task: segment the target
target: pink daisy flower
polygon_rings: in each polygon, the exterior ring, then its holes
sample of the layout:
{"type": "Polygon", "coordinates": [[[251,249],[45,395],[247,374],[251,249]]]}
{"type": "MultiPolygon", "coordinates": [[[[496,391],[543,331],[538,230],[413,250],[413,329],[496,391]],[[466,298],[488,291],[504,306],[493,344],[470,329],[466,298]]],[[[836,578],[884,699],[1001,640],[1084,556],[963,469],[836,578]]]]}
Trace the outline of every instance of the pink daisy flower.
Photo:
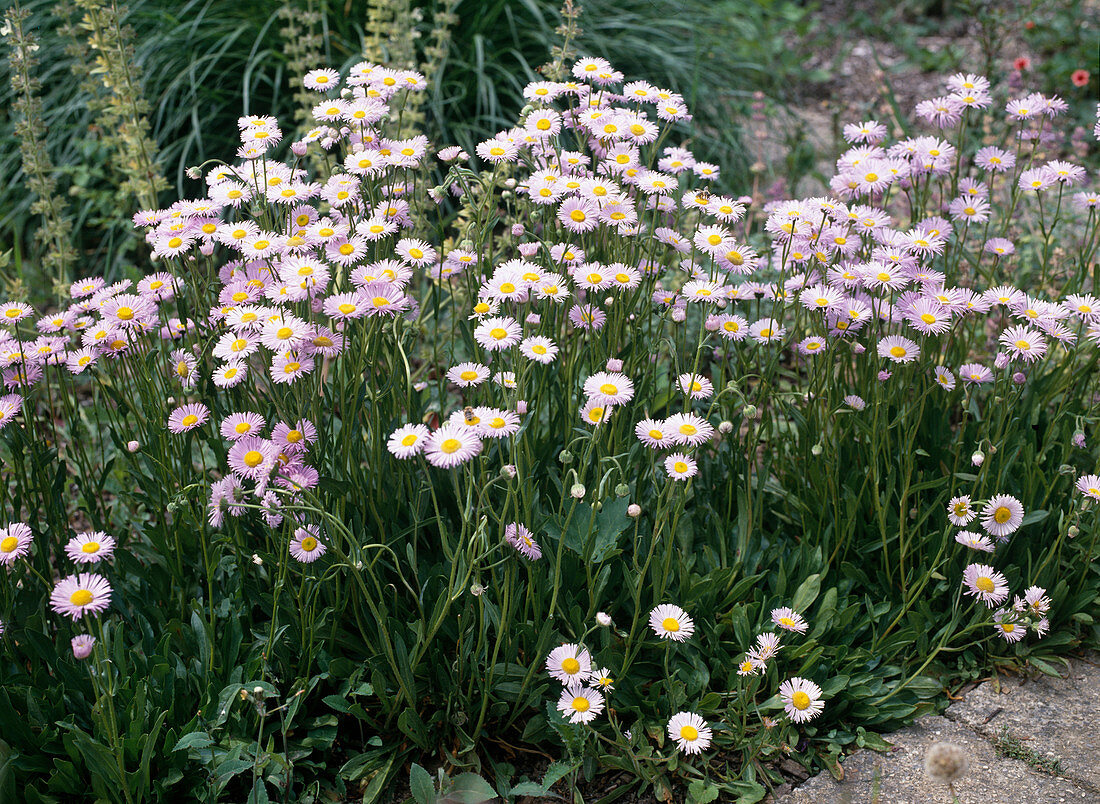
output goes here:
{"type": "Polygon", "coordinates": [[[66,543],[65,551],[71,560],[79,564],[93,564],[105,559],[109,559],[113,554],[116,544],[114,539],[102,532],[88,532],[77,535],[66,543]]]}
{"type": "Polygon", "coordinates": [[[232,413],[221,422],[220,433],[226,440],[235,441],[250,435],[258,435],[265,425],[263,417],[253,412],[232,413]]]}
{"type": "Polygon", "coordinates": [[[170,413],[167,423],[168,429],[175,434],[180,434],[200,427],[210,419],[210,411],[206,406],[200,403],[192,403],[178,407],[170,413]]]}
{"type": "Polygon", "coordinates": [[[0,564],[11,564],[28,553],[33,539],[33,535],[30,527],[22,523],[13,523],[0,530],[0,564]]]}
{"type": "Polygon", "coordinates": [[[111,586],[105,578],[96,574],[88,573],[80,573],[60,580],[51,592],[50,606],[56,613],[71,617],[74,621],[89,613],[98,614],[105,610],[110,604],[112,593],[111,586]]]}
{"type": "Polygon", "coordinates": [[[505,529],[505,540],[511,545],[522,555],[530,561],[538,560],[542,555],[541,548],[534,539],[530,530],[520,523],[509,523],[505,529]]]}
{"type": "Polygon", "coordinates": [[[326,551],[326,547],[319,537],[319,532],[317,526],[305,526],[296,529],[288,549],[291,556],[301,563],[312,563],[322,556],[326,551]]]}

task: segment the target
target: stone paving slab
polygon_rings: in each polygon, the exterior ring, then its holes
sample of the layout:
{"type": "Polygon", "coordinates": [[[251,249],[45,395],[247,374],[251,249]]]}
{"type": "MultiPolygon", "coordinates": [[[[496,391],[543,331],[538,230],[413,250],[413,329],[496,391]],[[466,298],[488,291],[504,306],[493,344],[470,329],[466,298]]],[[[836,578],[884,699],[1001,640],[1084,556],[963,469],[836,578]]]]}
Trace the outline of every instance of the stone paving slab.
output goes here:
{"type": "Polygon", "coordinates": [[[968,727],[939,716],[924,716],[913,725],[886,737],[894,746],[887,752],[881,753],[863,749],[843,760],[844,780],[838,783],[827,773],[820,774],[779,800],[777,804],[951,804],[952,798],[947,786],[927,779],[924,770],[924,753],[936,741],[947,741],[965,747],[969,758],[969,770],[954,787],[961,804],[1058,804],[1074,802],[1097,804],[1097,793],[1083,789],[1072,781],[1035,772],[1022,760],[998,758],[991,743],[968,727]]]}
{"type": "Polygon", "coordinates": [[[1070,662],[1070,671],[1065,678],[1040,677],[1037,681],[1006,677],[981,684],[949,707],[945,716],[924,716],[906,728],[885,737],[893,746],[888,752],[859,751],[843,760],[844,780],[840,783],[824,772],[775,800],[775,804],[952,804],[952,797],[946,785],[928,779],[924,770],[924,754],[934,742],[947,741],[966,748],[970,770],[954,785],[960,804],[1058,804],[1076,802],[1100,804],[1100,657],[1094,655],[1070,662]],[[1005,735],[1016,739],[1024,751],[1046,759],[1060,760],[1059,776],[1050,775],[1024,760],[998,756],[994,744],[1005,735]]]}
{"type": "Polygon", "coordinates": [[[1099,657],[1094,655],[1081,660],[1071,660],[1069,674],[1064,678],[1041,677],[1034,681],[1012,677],[1002,677],[997,684],[986,682],[966,694],[963,700],[952,704],[945,713],[948,718],[965,725],[990,738],[996,738],[1006,733],[1041,755],[1058,757],[1061,767],[1060,774],[1095,792],[1095,801],[1100,802],[1100,668],[1095,663],[1099,657]]]}

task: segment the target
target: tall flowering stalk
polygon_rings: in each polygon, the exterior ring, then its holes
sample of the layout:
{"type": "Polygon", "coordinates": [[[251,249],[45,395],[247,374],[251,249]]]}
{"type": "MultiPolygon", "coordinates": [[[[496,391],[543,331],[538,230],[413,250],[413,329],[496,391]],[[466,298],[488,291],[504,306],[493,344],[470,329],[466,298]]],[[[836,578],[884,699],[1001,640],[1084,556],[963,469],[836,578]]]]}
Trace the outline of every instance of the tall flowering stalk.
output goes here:
{"type": "Polygon", "coordinates": [[[116,153],[119,159],[118,168],[126,178],[119,184],[119,192],[125,197],[134,197],[141,208],[155,208],[160,193],[168,187],[157,160],[157,145],[151,137],[148,116],[150,107],[142,92],[140,71],[134,60],[132,29],[122,24],[128,9],[112,0],[75,0],[77,7],[83,11],[78,27],[85,33],[87,49],[92,53],[90,74],[96,77],[106,95],[98,118],[106,142],[116,153]]]}
{"type": "Polygon", "coordinates": [[[30,14],[16,5],[4,13],[4,25],[0,32],[6,40],[10,50],[9,61],[11,84],[16,96],[12,109],[15,120],[15,132],[20,144],[21,161],[28,188],[35,197],[31,212],[42,216],[42,223],[35,233],[35,237],[45,248],[41,264],[62,286],[68,282],[76,255],[71,238],[71,224],[63,197],[59,191],[54,167],[47,151],[41,101],[38,96],[41,85],[35,74],[37,67],[35,53],[39,47],[35,35],[23,27],[30,14]]]}

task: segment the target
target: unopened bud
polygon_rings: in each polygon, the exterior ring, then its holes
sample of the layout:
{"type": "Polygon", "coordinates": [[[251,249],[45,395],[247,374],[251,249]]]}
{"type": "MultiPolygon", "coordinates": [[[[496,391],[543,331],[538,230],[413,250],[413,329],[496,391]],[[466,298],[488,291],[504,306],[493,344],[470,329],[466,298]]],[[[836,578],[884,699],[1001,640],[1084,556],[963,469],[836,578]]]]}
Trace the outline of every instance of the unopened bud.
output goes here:
{"type": "Polygon", "coordinates": [[[628,484],[621,483],[615,486],[614,493],[619,497],[624,497],[628,495],[630,490],[628,484]]]}
{"type": "Polygon", "coordinates": [[[573,454],[568,450],[562,450],[559,456],[559,461],[563,464],[569,465],[573,460],[573,454]]]}
{"type": "Polygon", "coordinates": [[[728,434],[733,431],[733,426],[732,422],[726,421],[722,421],[718,426],[719,432],[723,434],[728,434]]]}
{"type": "Polygon", "coordinates": [[[642,511],[641,507],[636,504],[630,504],[627,509],[627,513],[629,517],[636,518],[641,515],[642,511]]]}
{"type": "Polygon", "coordinates": [[[601,611],[596,613],[596,620],[598,624],[604,627],[610,627],[612,624],[612,618],[606,613],[601,611]]]}
{"type": "Polygon", "coordinates": [[[126,447],[128,452],[133,453],[137,452],[140,448],[140,441],[132,440],[127,443],[126,447]]]}
{"type": "Polygon", "coordinates": [[[501,476],[511,479],[516,477],[517,469],[515,465],[511,464],[507,464],[501,467],[501,476]]]}
{"type": "Polygon", "coordinates": [[[754,405],[747,405],[743,408],[742,413],[744,417],[752,419],[757,416],[758,410],[754,405]]]}
{"type": "Polygon", "coordinates": [[[971,462],[973,466],[977,467],[981,466],[984,461],[985,457],[984,453],[980,450],[976,450],[971,457],[971,462]]]}
{"type": "Polygon", "coordinates": [[[581,499],[585,496],[586,490],[584,484],[576,483],[570,487],[570,495],[575,499],[581,499]]]}
{"type": "Polygon", "coordinates": [[[480,597],[485,591],[485,587],[479,583],[475,582],[470,585],[470,594],[476,597],[480,597]]]}
{"type": "Polygon", "coordinates": [[[823,451],[823,447],[820,442],[815,444],[811,448],[811,454],[816,457],[821,455],[823,451]]]}

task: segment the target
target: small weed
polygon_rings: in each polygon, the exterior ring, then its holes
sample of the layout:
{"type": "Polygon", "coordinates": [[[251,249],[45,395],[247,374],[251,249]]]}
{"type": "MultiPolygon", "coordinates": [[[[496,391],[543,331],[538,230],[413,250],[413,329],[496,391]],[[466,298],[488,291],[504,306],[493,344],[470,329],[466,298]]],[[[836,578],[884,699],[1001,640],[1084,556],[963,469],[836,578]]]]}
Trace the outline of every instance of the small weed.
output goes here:
{"type": "Polygon", "coordinates": [[[1044,756],[1031,747],[1027,746],[1018,738],[1008,733],[1007,727],[1002,727],[1000,732],[993,741],[996,756],[1022,760],[1034,769],[1052,775],[1062,775],[1061,758],[1044,756]]]}

